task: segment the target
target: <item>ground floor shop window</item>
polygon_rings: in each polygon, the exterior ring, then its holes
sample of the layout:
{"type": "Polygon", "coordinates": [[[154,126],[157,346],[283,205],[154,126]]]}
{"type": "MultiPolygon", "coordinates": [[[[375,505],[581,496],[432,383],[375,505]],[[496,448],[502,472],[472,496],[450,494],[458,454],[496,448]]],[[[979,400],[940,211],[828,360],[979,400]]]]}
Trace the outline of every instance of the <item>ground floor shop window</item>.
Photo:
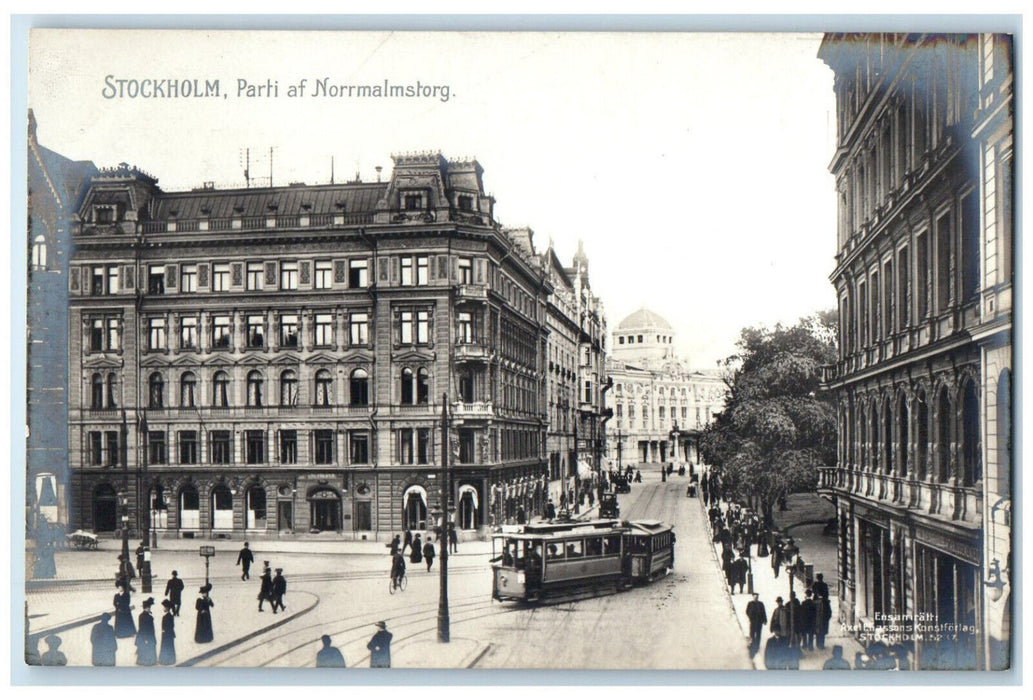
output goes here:
{"type": "Polygon", "coordinates": [[[916,613],[924,628],[916,632],[920,669],[969,670],[978,668],[980,646],[979,615],[977,595],[980,584],[979,571],[977,567],[934,549],[919,545],[916,549],[916,613]]]}
{"type": "Polygon", "coordinates": [[[180,494],[179,504],[180,508],[179,517],[180,529],[199,529],[200,525],[199,496],[197,489],[191,485],[183,488],[180,494]]]}
{"type": "Polygon", "coordinates": [[[265,529],[267,524],[266,499],[266,493],[263,487],[255,485],[249,488],[246,495],[246,528],[251,529],[265,529]]]}

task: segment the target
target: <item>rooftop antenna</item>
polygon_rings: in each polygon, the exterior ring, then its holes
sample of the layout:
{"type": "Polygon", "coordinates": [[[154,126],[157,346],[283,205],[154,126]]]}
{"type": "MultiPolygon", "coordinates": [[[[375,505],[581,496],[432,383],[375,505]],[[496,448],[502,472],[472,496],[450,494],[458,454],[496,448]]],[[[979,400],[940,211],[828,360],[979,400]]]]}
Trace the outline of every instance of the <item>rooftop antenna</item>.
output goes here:
{"type": "Polygon", "coordinates": [[[269,184],[270,188],[273,187],[273,148],[271,145],[269,149],[270,161],[270,169],[269,184]]]}
{"type": "Polygon", "coordinates": [[[250,149],[246,147],[244,157],[244,169],[243,173],[245,178],[246,188],[250,188],[250,149]]]}
{"type": "Polygon", "coordinates": [[[331,156],[331,163],[330,184],[333,185],[334,183],[334,158],[335,157],[331,156]]]}

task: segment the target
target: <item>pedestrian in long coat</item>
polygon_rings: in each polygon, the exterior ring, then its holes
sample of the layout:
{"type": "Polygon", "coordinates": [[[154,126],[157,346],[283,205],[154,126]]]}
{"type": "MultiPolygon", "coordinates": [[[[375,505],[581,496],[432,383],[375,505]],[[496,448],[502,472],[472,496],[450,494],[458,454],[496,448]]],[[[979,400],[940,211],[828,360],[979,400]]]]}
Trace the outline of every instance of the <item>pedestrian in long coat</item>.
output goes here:
{"type": "Polygon", "coordinates": [[[789,648],[788,639],[779,633],[777,633],[768,638],[765,646],[764,657],[764,661],[766,669],[771,670],[785,670],[788,668],[786,656],[789,648]]]}
{"type": "Polygon", "coordinates": [[[789,613],[788,609],[783,603],[783,597],[776,597],[776,606],[772,613],[769,631],[773,634],[779,634],[785,637],[788,635],[790,628],[789,613]]]}
{"type": "Polygon", "coordinates": [[[805,595],[805,599],[800,605],[801,617],[800,621],[801,643],[804,648],[810,650],[814,648],[814,638],[816,630],[817,614],[817,606],[812,597],[812,591],[808,589],[805,595]]]}
{"type": "Polygon", "coordinates": [[[173,604],[168,600],[163,600],[162,605],[165,611],[161,624],[162,633],[158,661],[159,665],[170,666],[175,665],[176,661],[175,640],[176,635],[175,630],[175,619],[172,612],[173,604]]]}
{"type": "Polygon", "coordinates": [[[153,616],[150,610],[154,603],[154,598],[149,598],[142,603],[143,609],[138,618],[138,630],[135,641],[136,651],[136,664],[143,666],[154,666],[157,662],[157,643],[153,616]]]}
{"type": "Polygon", "coordinates": [[[393,636],[386,628],[386,622],[380,621],[375,624],[379,629],[377,633],[372,637],[367,646],[370,651],[370,668],[390,668],[391,664],[390,653],[390,644],[393,636]]]}
{"type": "Polygon", "coordinates": [[[144,567],[146,544],[144,541],[141,541],[135,551],[136,559],[136,569],[141,572],[144,567]]]}
{"type": "Polygon", "coordinates": [[[175,616],[179,616],[181,605],[181,598],[184,588],[184,584],[182,580],[178,578],[178,571],[172,570],[172,578],[168,580],[165,590],[165,595],[171,604],[171,610],[175,616]]]}
{"type": "Polygon", "coordinates": [[[258,611],[263,611],[263,604],[266,600],[272,603],[272,598],[273,588],[271,570],[266,566],[260,579],[260,590],[258,596],[258,611]]]}
{"type": "Polygon", "coordinates": [[[422,542],[419,533],[417,533],[412,541],[410,559],[411,564],[417,564],[422,562],[423,553],[422,552],[422,542]]]}
{"type": "Polygon", "coordinates": [[[116,659],[117,642],[114,629],[108,624],[111,617],[108,613],[102,613],[99,621],[91,630],[92,662],[93,666],[116,666],[116,659]]]}
{"type": "Polygon", "coordinates": [[[732,571],[732,588],[734,593],[734,586],[739,585],[739,592],[742,593],[745,586],[748,568],[747,560],[741,557],[731,563],[732,571]]]}
{"type": "Polygon", "coordinates": [[[449,549],[449,553],[458,553],[458,537],[455,525],[450,522],[448,531],[449,549]]]}
{"type": "Polygon", "coordinates": [[[385,546],[390,549],[390,554],[393,558],[395,554],[399,554],[401,547],[401,539],[399,535],[394,535],[390,543],[385,546]]]}
{"type": "Polygon", "coordinates": [[[249,572],[251,564],[254,562],[254,555],[249,547],[249,543],[245,541],[242,548],[238,554],[238,558],[236,563],[242,567],[241,580],[249,580],[250,576],[249,572]]]}
{"type": "Polygon", "coordinates": [[[829,597],[829,589],[828,584],[824,581],[822,572],[816,575],[816,581],[812,584],[812,589],[815,599],[823,598],[828,599],[829,597]]]}
{"type": "Polygon", "coordinates": [[[404,554],[407,547],[411,548],[413,540],[413,535],[412,531],[407,529],[404,534],[404,541],[402,547],[400,551],[404,554]]]}
{"type": "Polygon", "coordinates": [[[794,591],[787,606],[789,613],[790,632],[787,636],[789,640],[790,647],[794,648],[799,647],[802,641],[802,621],[803,617],[801,608],[801,604],[794,591]]]}
{"type": "Polygon", "coordinates": [[[213,641],[214,637],[211,615],[211,608],[215,605],[208,595],[211,589],[211,584],[207,584],[199,589],[200,595],[195,604],[195,608],[197,612],[195,631],[195,642],[200,643],[205,643],[213,641]]]}
{"type": "Polygon", "coordinates": [[[272,594],[271,603],[273,612],[276,613],[278,607],[281,611],[287,609],[282,601],[287,589],[287,583],[281,568],[276,568],[276,575],[272,581],[272,594]]]}
{"type": "Polygon", "coordinates": [[[825,638],[829,631],[829,626],[832,613],[830,601],[827,597],[818,597],[815,602],[816,606],[815,634],[817,649],[825,649],[825,638]]]}
{"type": "Polygon", "coordinates": [[[113,602],[115,610],[115,633],[117,637],[122,638],[134,637],[136,634],[136,628],[132,616],[130,594],[124,587],[120,587],[119,592],[114,595],[113,602]]]}
{"type": "Polygon", "coordinates": [[[426,543],[423,547],[423,554],[426,561],[427,571],[430,572],[432,567],[435,555],[435,550],[431,538],[428,536],[426,543]]]}
{"type": "Polygon", "coordinates": [[[761,634],[764,626],[768,620],[764,604],[759,599],[759,595],[755,592],[751,601],[747,604],[746,613],[750,627],[750,650],[751,656],[756,654],[759,649],[761,634]]]}

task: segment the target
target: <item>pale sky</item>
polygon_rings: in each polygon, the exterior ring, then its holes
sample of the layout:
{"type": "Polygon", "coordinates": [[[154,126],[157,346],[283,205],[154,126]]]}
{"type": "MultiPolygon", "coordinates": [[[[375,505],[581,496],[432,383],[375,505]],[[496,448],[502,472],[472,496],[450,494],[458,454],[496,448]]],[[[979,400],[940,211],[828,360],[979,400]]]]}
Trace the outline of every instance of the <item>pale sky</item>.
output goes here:
{"type": "Polygon", "coordinates": [[[605,304],[610,329],[643,304],[669,320],[692,367],[707,368],[731,353],[742,326],[786,322],[836,304],[830,283],[836,236],[834,184],[827,167],[835,148],[832,73],[816,56],[821,35],[780,34],[390,33],[135,32],[54,30],[31,35],[29,103],[37,118],[39,142],[63,155],[109,167],[125,161],[155,175],[165,190],[191,188],[210,180],[222,187],[243,185],[242,152],[250,147],[252,176],[269,177],[269,147],[274,147],[273,184],[329,182],[332,156],[337,182],[353,178],[358,168],[364,180],[375,180],[377,164],[389,175],[392,153],[432,150],[451,158],[476,157],[484,168],[485,188],[497,197],[496,216],[506,226],[531,226],[539,251],[552,239],[562,260],[569,262],[581,238],[589,255],[592,286],[605,304]],[[219,80],[223,96],[216,99],[104,99],[106,77],[219,80]],[[317,79],[336,84],[448,84],[450,100],[311,97],[317,79]],[[254,84],[278,83],[278,98],[237,98],[238,78],[254,84]],[[288,87],[306,78],[305,96],[287,97],[288,87]]]}

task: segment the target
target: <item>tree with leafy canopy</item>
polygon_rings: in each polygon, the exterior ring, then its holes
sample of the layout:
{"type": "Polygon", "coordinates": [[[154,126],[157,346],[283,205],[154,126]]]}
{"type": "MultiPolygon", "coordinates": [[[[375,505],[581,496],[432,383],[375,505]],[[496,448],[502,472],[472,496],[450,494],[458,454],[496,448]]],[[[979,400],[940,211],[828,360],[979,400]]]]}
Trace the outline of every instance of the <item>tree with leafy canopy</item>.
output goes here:
{"type": "Polygon", "coordinates": [[[719,471],[726,496],[749,503],[761,512],[768,526],[772,525],[773,506],[790,493],[813,490],[817,479],[817,467],[834,464],[836,457],[836,420],[834,402],[820,389],[820,367],[836,361],[836,311],[824,311],[802,319],[794,326],[754,327],[743,329],[737,342],[738,352],[726,360],[726,407],[705,430],[700,441],[703,459],[719,471]]]}

